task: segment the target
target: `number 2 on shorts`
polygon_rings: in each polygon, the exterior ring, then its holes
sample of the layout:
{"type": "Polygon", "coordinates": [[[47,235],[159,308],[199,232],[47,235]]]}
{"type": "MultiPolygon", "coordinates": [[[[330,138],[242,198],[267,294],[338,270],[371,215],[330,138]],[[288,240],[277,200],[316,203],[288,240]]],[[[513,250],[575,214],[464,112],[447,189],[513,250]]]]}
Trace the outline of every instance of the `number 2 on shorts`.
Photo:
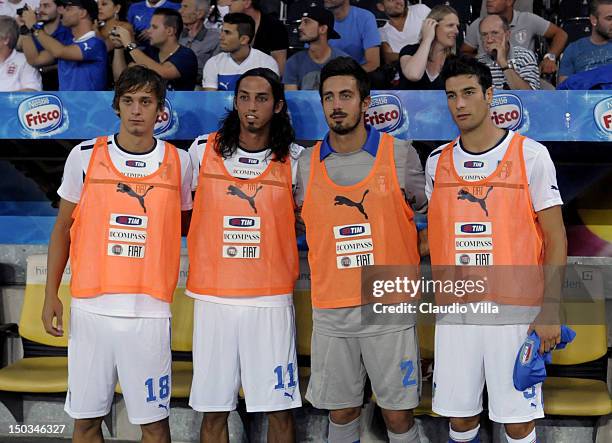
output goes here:
{"type": "Polygon", "coordinates": [[[402,384],[405,387],[416,385],[416,381],[414,378],[410,379],[414,371],[414,366],[412,360],[403,360],[400,364],[400,368],[403,374],[402,384]]]}
{"type": "MultiPolygon", "coordinates": [[[[170,391],[169,380],[169,375],[165,375],[159,378],[159,395],[160,401],[168,397],[170,391]]],[[[146,399],[147,402],[152,402],[157,400],[156,396],[155,396],[153,384],[154,380],[153,378],[150,378],[145,381],[145,385],[147,389],[148,395],[146,399]]]]}

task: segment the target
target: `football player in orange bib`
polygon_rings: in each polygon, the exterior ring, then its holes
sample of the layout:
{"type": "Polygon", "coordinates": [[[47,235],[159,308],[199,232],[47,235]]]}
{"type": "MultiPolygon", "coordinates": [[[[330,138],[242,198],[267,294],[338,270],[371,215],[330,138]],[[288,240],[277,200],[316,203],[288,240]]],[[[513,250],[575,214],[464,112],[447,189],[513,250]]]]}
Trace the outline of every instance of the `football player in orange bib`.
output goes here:
{"type": "Polygon", "coordinates": [[[266,68],[255,68],[241,75],[236,85],[232,109],[225,118],[218,132],[198,137],[190,147],[194,176],[195,203],[188,239],[190,265],[186,294],[194,298],[194,334],[193,347],[194,375],[189,403],[193,409],[204,413],[201,431],[201,442],[223,442],[229,439],[227,421],[229,412],[236,408],[238,391],[242,386],[248,412],[266,412],[268,417],[268,442],[292,442],[296,438],[292,409],[301,406],[295,342],[295,318],[292,292],[298,273],[293,192],[298,155],[303,148],[295,144],[281,82],[276,73],[266,68]]]}
{"type": "MultiPolygon", "coordinates": [[[[428,231],[432,267],[472,266],[475,271],[489,269],[494,280],[510,271],[526,276],[546,265],[543,272],[558,272],[566,262],[566,237],[561,211],[562,202],[557,184],[554,166],[546,147],[518,133],[496,127],[489,114],[493,96],[491,73],[485,64],[463,57],[450,57],[440,74],[444,80],[449,111],[460,132],[456,140],[433,151],[426,164],[427,193],[429,198],[428,231]]],[[[514,389],[513,370],[518,351],[532,329],[541,339],[540,352],[550,351],[560,340],[559,320],[540,310],[542,276],[537,273],[537,280],[518,293],[513,289],[524,282],[520,278],[500,290],[492,290],[486,302],[495,306],[495,316],[476,314],[467,321],[467,316],[457,325],[438,316],[435,335],[435,359],[433,385],[433,411],[450,419],[450,442],[478,442],[479,416],[482,410],[483,386],[487,386],[489,419],[504,424],[508,443],[532,443],[536,441],[535,420],[544,416],[540,382],[524,391],[514,389]]]]}
{"type": "Polygon", "coordinates": [[[170,442],[168,419],[171,390],[170,306],[178,277],[180,258],[182,212],[191,210],[191,167],[188,153],[153,137],[154,125],[164,109],[166,84],[156,73],[141,66],[133,66],[123,72],[116,84],[113,106],[121,121],[119,133],[79,143],[67,158],[62,184],[57,192],[61,198],[59,211],[49,244],[47,284],[42,319],[47,333],[57,336],[63,335],[63,306],[57,294],[66,262],[70,256],[72,301],[68,347],[68,389],[65,410],[75,420],[73,442],[102,442],[101,422],[111,409],[116,383],[120,382],[130,422],[141,425],[143,442],[170,442]]]}
{"type": "Polygon", "coordinates": [[[296,197],[306,229],[311,273],[311,293],[313,308],[313,325],[310,380],[306,397],[315,407],[330,410],[328,443],[352,443],[360,439],[360,416],[367,373],[386,423],[390,443],[415,443],[419,441],[418,431],[411,410],[418,405],[421,381],[415,315],[406,315],[397,323],[384,318],[374,322],[361,315],[374,304],[362,299],[361,282],[362,267],[372,265],[403,265],[416,271],[420,258],[414,211],[425,211],[424,175],[418,155],[409,141],[399,139],[366,124],[366,112],[371,102],[369,78],[362,67],[350,57],[338,57],[322,67],[319,91],[325,118],[330,130],[323,140],[302,155],[298,167],[298,192],[296,197]]]}

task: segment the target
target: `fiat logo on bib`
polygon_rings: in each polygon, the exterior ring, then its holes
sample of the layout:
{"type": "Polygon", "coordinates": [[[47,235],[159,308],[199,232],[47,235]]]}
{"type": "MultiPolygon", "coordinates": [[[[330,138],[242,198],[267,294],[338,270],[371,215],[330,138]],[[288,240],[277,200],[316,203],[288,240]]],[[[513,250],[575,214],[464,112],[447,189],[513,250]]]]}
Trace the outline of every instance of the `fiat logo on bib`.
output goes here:
{"type": "Polygon", "coordinates": [[[491,118],[495,125],[502,129],[517,130],[522,126],[523,122],[524,112],[523,105],[519,97],[512,94],[498,94],[494,96],[491,104],[490,113],[491,118]]]}
{"type": "Polygon", "coordinates": [[[612,97],[609,97],[598,102],[594,109],[594,118],[597,126],[603,133],[608,135],[608,136],[612,135],[612,97]]]}
{"type": "Polygon", "coordinates": [[[404,123],[403,108],[401,102],[398,97],[390,94],[381,94],[371,96],[371,103],[365,115],[365,123],[373,127],[379,131],[388,132],[392,132],[398,128],[404,123]]]}
{"type": "Polygon", "coordinates": [[[176,118],[174,114],[171,102],[166,98],[164,104],[164,108],[161,114],[157,118],[156,123],[154,127],[154,136],[160,136],[170,131],[174,126],[176,122],[176,118]]]}
{"type": "Polygon", "coordinates": [[[48,134],[56,130],[61,127],[64,120],[64,108],[62,102],[57,96],[47,94],[31,97],[21,102],[18,108],[18,114],[21,125],[27,131],[32,134],[48,134]]]}

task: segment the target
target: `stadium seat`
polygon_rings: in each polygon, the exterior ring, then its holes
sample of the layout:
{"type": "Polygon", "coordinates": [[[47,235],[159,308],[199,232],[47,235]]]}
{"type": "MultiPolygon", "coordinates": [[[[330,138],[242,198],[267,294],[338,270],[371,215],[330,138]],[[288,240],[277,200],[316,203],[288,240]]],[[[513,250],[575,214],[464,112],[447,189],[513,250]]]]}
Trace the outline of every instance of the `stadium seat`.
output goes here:
{"type": "Polygon", "coordinates": [[[287,11],[287,15],[286,19],[287,23],[296,21],[301,19],[304,12],[311,6],[317,6],[324,7],[323,0],[299,0],[288,4],[287,11]]]}
{"type": "MultiPolygon", "coordinates": [[[[11,413],[17,422],[23,422],[23,394],[50,394],[55,396],[67,392],[67,348],[70,320],[70,296],[68,286],[62,283],[59,294],[63,304],[64,314],[64,335],[60,337],[54,337],[46,333],[41,321],[41,314],[44,302],[44,295],[46,272],[46,255],[36,255],[28,258],[27,267],[27,278],[23,305],[19,322],[18,331],[23,343],[24,357],[0,370],[0,400],[11,413]],[[45,272],[39,273],[43,268],[45,272]]],[[[68,282],[69,276],[65,273],[63,279],[64,283],[68,282]]]]}
{"type": "Polygon", "coordinates": [[[296,326],[296,350],[298,358],[298,367],[300,382],[300,388],[303,403],[306,403],[305,394],[310,375],[310,365],[311,343],[313,323],[312,318],[312,308],[310,292],[310,272],[308,267],[307,256],[306,252],[300,251],[300,278],[297,282],[294,291],[294,302],[296,326]],[[308,274],[308,279],[302,277],[308,274]]]}
{"type": "Polygon", "coordinates": [[[549,371],[560,372],[565,376],[551,376],[546,379],[543,386],[544,406],[545,414],[550,415],[581,416],[602,416],[612,413],[612,403],[606,382],[607,378],[607,327],[605,321],[605,303],[602,299],[591,303],[584,302],[566,303],[564,307],[569,325],[576,333],[576,339],[564,349],[553,352],[553,366],[549,371]],[[571,325],[572,318],[578,317],[582,323],[586,317],[593,324],[579,324],[571,325]],[[598,360],[603,360],[602,364],[595,364],[598,360]]]}
{"type": "Polygon", "coordinates": [[[581,17],[589,17],[589,4],[588,0],[561,0],[560,5],[558,10],[559,14],[559,18],[561,22],[565,21],[572,18],[581,17]]]}
{"type": "MultiPolygon", "coordinates": [[[[419,342],[419,353],[421,361],[432,361],[434,358],[434,349],[435,325],[432,319],[425,320],[424,318],[419,317],[417,327],[417,331],[419,342]]],[[[423,381],[421,388],[421,396],[419,405],[414,410],[414,415],[421,415],[438,416],[432,410],[432,378],[423,381]]]]}
{"type": "Polygon", "coordinates": [[[190,354],[192,350],[193,336],[193,319],[194,299],[185,295],[184,286],[175,290],[173,303],[171,307],[172,313],[172,343],[171,347],[173,352],[172,371],[172,398],[188,398],[190,394],[193,374],[193,365],[190,354]],[[186,355],[187,361],[178,360],[179,355],[186,355]]]}
{"type": "Polygon", "coordinates": [[[590,36],[592,27],[589,17],[577,17],[575,18],[568,19],[562,22],[560,27],[568,34],[568,44],[580,39],[581,38],[590,36]]]}
{"type": "Polygon", "coordinates": [[[299,40],[299,28],[301,21],[299,20],[294,20],[290,21],[288,19],[284,25],[287,31],[289,44],[288,48],[289,52],[288,57],[304,49],[305,49],[305,44],[299,40]]]}

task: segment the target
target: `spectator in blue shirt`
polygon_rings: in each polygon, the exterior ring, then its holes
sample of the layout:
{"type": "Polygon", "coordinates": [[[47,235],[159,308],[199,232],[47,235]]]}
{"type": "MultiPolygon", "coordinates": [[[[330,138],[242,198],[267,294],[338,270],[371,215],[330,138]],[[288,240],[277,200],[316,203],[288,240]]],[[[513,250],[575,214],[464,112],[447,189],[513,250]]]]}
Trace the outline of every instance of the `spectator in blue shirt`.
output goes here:
{"type": "MultiPolygon", "coordinates": [[[[97,37],[93,29],[93,24],[98,14],[98,8],[95,0],[63,0],[59,6],[58,10],[61,16],[62,25],[70,29],[73,37],[70,41],[59,41],[42,29],[36,28],[37,17],[33,11],[24,11],[22,18],[28,30],[28,39],[34,37],[44,49],[38,53],[38,62],[49,64],[58,59],[59,90],[66,91],[105,90],[107,75],[107,54],[105,42],[97,37]]],[[[29,44],[24,37],[24,45],[29,44]]]]}
{"type": "Polygon", "coordinates": [[[163,7],[177,10],[181,7],[179,3],[174,3],[168,0],[146,0],[131,4],[128,10],[127,20],[133,27],[139,43],[148,44],[150,36],[148,33],[153,13],[159,8],[163,7]]]}
{"type": "Polygon", "coordinates": [[[118,35],[112,39],[117,42],[113,60],[113,74],[116,80],[127,66],[125,55],[126,50],[135,64],[142,65],[154,71],[168,82],[167,87],[171,90],[194,90],[196,83],[198,63],[195,53],[190,49],[179,44],[178,40],[183,30],[183,22],[180,14],[176,9],[160,8],[154,12],[151,21],[151,26],[148,32],[150,36],[150,46],[144,50],[137,47],[132,33],[121,27],[116,27],[114,31],[118,35]]]}
{"type": "Polygon", "coordinates": [[[320,81],[320,71],[326,63],[335,58],[349,55],[340,50],[330,47],[328,41],[332,39],[339,39],[340,35],[334,30],[334,18],[331,12],[321,7],[312,6],[303,13],[299,29],[299,41],[308,44],[308,49],[299,52],[290,57],[286,65],[283,80],[285,90],[318,90],[320,81]]]}
{"type": "MultiPolygon", "coordinates": [[[[42,24],[44,31],[62,44],[71,44],[72,40],[72,33],[69,28],[62,25],[58,11],[58,6],[54,0],[40,0],[39,6],[36,12],[37,21],[42,24]]],[[[37,68],[55,65],[57,60],[46,60],[39,57],[44,48],[40,44],[38,41],[27,36],[21,36],[16,47],[23,52],[29,64],[37,68]]],[[[59,89],[57,68],[53,69],[46,69],[41,72],[43,85],[43,90],[55,90],[59,89]]],[[[23,20],[19,15],[16,19],[19,25],[24,25],[23,20]]]]}
{"type": "Polygon", "coordinates": [[[357,7],[351,6],[348,0],[324,0],[325,7],[333,13],[335,20],[334,28],[342,38],[336,40],[330,41],[330,46],[343,51],[349,55],[359,63],[367,72],[371,72],[377,69],[380,65],[380,49],[381,41],[375,17],[370,11],[357,7]]]}
{"type": "Polygon", "coordinates": [[[593,0],[590,6],[590,19],[592,26],[591,36],[580,39],[570,44],[565,50],[561,59],[559,73],[559,84],[570,76],[582,72],[592,70],[601,66],[612,64],[612,0],[593,0]]]}

